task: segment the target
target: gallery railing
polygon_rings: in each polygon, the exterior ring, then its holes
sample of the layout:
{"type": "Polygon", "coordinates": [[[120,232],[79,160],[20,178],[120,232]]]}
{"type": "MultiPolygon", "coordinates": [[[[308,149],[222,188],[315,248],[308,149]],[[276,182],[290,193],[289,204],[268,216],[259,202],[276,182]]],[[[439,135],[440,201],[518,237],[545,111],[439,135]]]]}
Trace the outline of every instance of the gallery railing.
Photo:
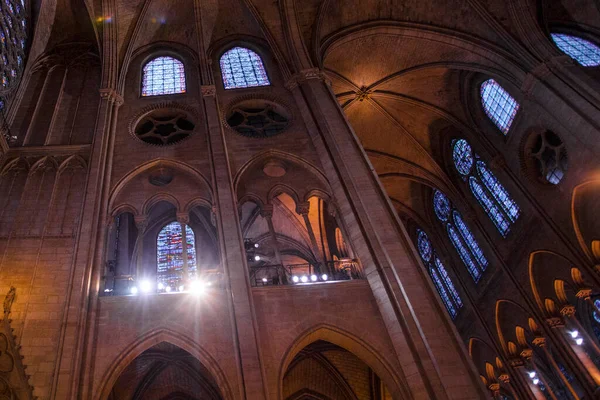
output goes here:
{"type": "Polygon", "coordinates": [[[337,281],[344,281],[356,279],[364,279],[359,267],[357,260],[345,260],[331,261],[324,263],[314,263],[282,265],[263,265],[250,267],[250,282],[253,287],[287,285],[298,285],[337,281]]]}

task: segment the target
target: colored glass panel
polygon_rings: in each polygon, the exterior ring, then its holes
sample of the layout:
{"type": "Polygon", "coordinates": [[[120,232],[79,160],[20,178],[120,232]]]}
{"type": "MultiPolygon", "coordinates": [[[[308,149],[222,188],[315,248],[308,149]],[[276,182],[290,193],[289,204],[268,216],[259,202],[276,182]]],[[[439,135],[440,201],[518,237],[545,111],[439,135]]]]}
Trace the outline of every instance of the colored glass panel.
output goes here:
{"type": "Polygon", "coordinates": [[[457,251],[461,259],[467,268],[475,282],[479,281],[481,274],[479,269],[476,263],[468,249],[466,248],[459,235],[455,228],[450,224],[448,224],[447,227],[448,234],[453,245],[457,251]]]}
{"type": "Polygon", "coordinates": [[[469,175],[472,169],[474,161],[473,156],[473,152],[471,147],[467,141],[463,139],[459,139],[454,142],[453,149],[453,158],[454,164],[457,170],[460,174],[465,176],[469,175]]]}
{"type": "Polygon", "coordinates": [[[600,47],[589,41],[582,38],[570,35],[558,33],[552,33],[551,38],[559,49],[585,67],[592,67],[600,65],[600,47]]]}
{"type": "Polygon", "coordinates": [[[455,318],[457,314],[457,310],[451,300],[449,295],[440,278],[436,270],[430,267],[430,274],[438,292],[448,311],[452,318],[455,318]]]}
{"type": "Polygon", "coordinates": [[[24,8],[18,0],[4,0],[0,2],[0,54],[2,54],[0,65],[1,89],[13,89],[19,81],[23,66],[22,61],[25,56],[25,46],[27,35],[26,22],[27,15],[24,8]],[[20,42],[22,46],[18,47],[20,42]]]}
{"type": "Polygon", "coordinates": [[[426,233],[419,229],[418,234],[418,243],[417,241],[419,252],[423,260],[426,262],[430,261],[432,256],[432,246],[430,241],[426,233]]]}
{"type": "Polygon", "coordinates": [[[469,185],[472,192],[488,216],[493,222],[500,233],[505,237],[506,237],[510,230],[510,223],[492,199],[479,183],[477,179],[472,176],[469,181],[469,185]]]}
{"type": "Polygon", "coordinates": [[[454,302],[459,308],[462,307],[462,301],[458,293],[442,262],[436,256],[434,262],[434,263],[441,277],[445,283],[454,302]]]}
{"type": "Polygon", "coordinates": [[[519,108],[519,105],[513,97],[493,79],[489,79],[481,84],[480,94],[484,110],[487,115],[506,136],[513,122],[519,108]]]}
{"type": "Polygon", "coordinates": [[[434,201],[434,210],[438,218],[442,221],[447,221],[449,217],[451,208],[450,202],[448,198],[441,192],[436,190],[434,193],[433,203],[434,201]]]}
{"type": "MultiPolygon", "coordinates": [[[[600,316],[597,311],[594,311],[593,314],[593,316],[596,321],[596,322],[600,323],[600,316]]],[[[600,299],[596,299],[594,302],[594,305],[596,309],[600,310],[600,299]]]]}
{"type": "Polygon", "coordinates": [[[260,56],[250,49],[239,47],[234,47],[223,54],[220,60],[221,71],[224,87],[225,89],[248,88],[246,87],[268,86],[270,83],[263,62],[260,56]]]}
{"type": "Polygon", "coordinates": [[[461,216],[457,211],[453,211],[453,219],[462,237],[465,241],[470,250],[475,257],[480,267],[485,270],[488,264],[488,260],[487,260],[472,233],[464,222],[461,216]]]}
{"type": "MultiPolygon", "coordinates": [[[[183,279],[184,255],[183,233],[179,222],[173,222],[166,225],[159,233],[157,240],[157,283],[162,284],[166,287],[176,285],[183,279]]],[[[193,278],[196,274],[196,260],[195,237],[192,229],[187,225],[185,226],[186,238],[186,244],[187,262],[189,278],[193,278]]]]}
{"type": "Polygon", "coordinates": [[[157,57],[147,63],[143,69],[142,96],[151,96],[171,94],[184,93],[186,92],[185,70],[182,62],[171,57],[157,57]]]}
{"type": "Polygon", "coordinates": [[[520,209],[514,200],[513,200],[504,187],[483,161],[477,161],[477,170],[480,175],[482,182],[493,196],[496,201],[502,208],[512,222],[515,222],[518,218],[520,213],[520,209]]]}

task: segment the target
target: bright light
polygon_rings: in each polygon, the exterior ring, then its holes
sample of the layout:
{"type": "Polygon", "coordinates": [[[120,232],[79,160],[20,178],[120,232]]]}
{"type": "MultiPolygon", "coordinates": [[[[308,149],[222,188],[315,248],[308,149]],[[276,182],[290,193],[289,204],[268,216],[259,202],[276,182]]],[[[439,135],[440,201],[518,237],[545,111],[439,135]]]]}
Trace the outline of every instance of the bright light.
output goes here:
{"type": "Polygon", "coordinates": [[[299,281],[299,280],[298,276],[294,276],[293,275],[292,280],[294,283],[298,283],[299,281]]]}
{"type": "Polygon", "coordinates": [[[570,333],[571,337],[575,339],[576,338],[579,336],[579,333],[576,329],[575,331],[571,331],[570,333]]]}
{"type": "MultiPolygon", "coordinates": [[[[203,282],[198,280],[196,280],[191,283],[190,287],[190,291],[195,294],[199,295],[203,294],[205,290],[205,286],[203,282]]],[[[181,292],[183,289],[183,285],[180,289],[181,292]]]]}
{"type": "Polygon", "coordinates": [[[259,244],[257,243],[255,243],[254,246],[255,248],[259,248],[259,244]]]}
{"type": "Polygon", "coordinates": [[[316,282],[318,279],[317,275],[312,274],[310,278],[312,282],[316,282]]]}
{"type": "Polygon", "coordinates": [[[142,293],[148,293],[152,290],[152,286],[149,280],[143,280],[140,284],[140,289],[142,293]]]}
{"type": "Polygon", "coordinates": [[[130,290],[131,294],[133,294],[134,295],[138,293],[138,288],[135,286],[133,286],[133,288],[132,286],[130,290]]]}
{"type": "Polygon", "coordinates": [[[328,280],[328,276],[327,274],[323,274],[321,277],[321,278],[323,281],[327,281],[328,280]]]}
{"type": "Polygon", "coordinates": [[[171,292],[172,288],[169,286],[167,286],[165,290],[166,290],[167,293],[171,292]]]}
{"type": "Polygon", "coordinates": [[[262,258],[258,255],[257,254],[254,258],[255,261],[260,261],[261,259],[262,258]]]}
{"type": "Polygon", "coordinates": [[[163,283],[159,283],[158,285],[158,289],[161,290],[165,289],[164,288],[164,284],[163,283]]]}
{"type": "Polygon", "coordinates": [[[583,343],[583,338],[577,338],[575,341],[577,345],[581,346],[583,343]]]}
{"type": "Polygon", "coordinates": [[[181,292],[185,291],[184,290],[184,286],[182,285],[180,286],[179,286],[178,290],[181,292]]]}
{"type": "Polygon", "coordinates": [[[262,278],[262,282],[265,283],[267,283],[268,279],[267,281],[267,278],[262,278]]]}
{"type": "Polygon", "coordinates": [[[529,377],[533,379],[536,375],[536,372],[534,371],[532,371],[528,373],[529,377]]]}
{"type": "Polygon", "coordinates": [[[537,378],[533,379],[533,383],[534,385],[538,385],[539,384],[539,380],[540,379],[537,378]]]}
{"type": "Polygon", "coordinates": [[[305,275],[301,277],[302,284],[303,283],[309,282],[308,281],[308,277],[305,275]]]}

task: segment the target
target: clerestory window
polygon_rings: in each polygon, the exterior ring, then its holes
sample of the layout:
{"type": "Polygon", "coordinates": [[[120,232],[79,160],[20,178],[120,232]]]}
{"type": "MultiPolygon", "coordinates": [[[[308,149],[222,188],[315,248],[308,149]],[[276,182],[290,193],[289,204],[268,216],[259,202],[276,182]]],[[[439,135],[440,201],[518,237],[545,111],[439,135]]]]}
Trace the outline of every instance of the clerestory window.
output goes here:
{"type": "Polygon", "coordinates": [[[184,65],[182,62],[172,57],[164,56],[153,58],[143,66],[142,92],[142,96],[151,96],[186,93],[186,85],[184,65]]]}
{"type": "Polygon", "coordinates": [[[225,89],[233,89],[253,87],[266,86],[271,85],[265,69],[264,64],[260,56],[255,52],[249,49],[241,47],[234,47],[226,52],[221,56],[220,63],[222,78],[225,89]]]}
{"type": "Polygon", "coordinates": [[[493,79],[488,79],[480,86],[480,94],[481,100],[485,113],[504,135],[507,135],[519,109],[519,103],[501,86],[493,79]]]}

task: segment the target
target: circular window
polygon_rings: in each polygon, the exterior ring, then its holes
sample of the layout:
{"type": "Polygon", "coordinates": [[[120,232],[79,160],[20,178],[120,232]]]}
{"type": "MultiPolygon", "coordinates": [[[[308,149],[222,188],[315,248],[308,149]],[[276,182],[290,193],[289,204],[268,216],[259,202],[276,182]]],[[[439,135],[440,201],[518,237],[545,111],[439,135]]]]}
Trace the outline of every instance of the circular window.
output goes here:
{"type": "Polygon", "coordinates": [[[284,108],[273,102],[262,100],[248,100],[237,104],[233,107],[227,115],[227,124],[238,133],[244,136],[258,138],[262,138],[274,136],[284,131],[289,124],[289,114],[284,108]]]}
{"type": "Polygon", "coordinates": [[[447,221],[449,217],[451,209],[450,201],[444,194],[437,190],[436,190],[433,197],[434,209],[437,217],[442,221],[447,221]]]}
{"type": "Polygon", "coordinates": [[[551,131],[547,131],[533,135],[529,147],[529,161],[530,167],[536,171],[539,179],[546,183],[556,185],[562,180],[568,166],[568,160],[565,146],[560,137],[551,131]]]}
{"type": "Polygon", "coordinates": [[[146,143],[154,145],[171,145],[185,139],[193,133],[195,126],[189,113],[182,110],[174,109],[161,109],[150,112],[137,121],[134,131],[135,136],[146,143]]]}

